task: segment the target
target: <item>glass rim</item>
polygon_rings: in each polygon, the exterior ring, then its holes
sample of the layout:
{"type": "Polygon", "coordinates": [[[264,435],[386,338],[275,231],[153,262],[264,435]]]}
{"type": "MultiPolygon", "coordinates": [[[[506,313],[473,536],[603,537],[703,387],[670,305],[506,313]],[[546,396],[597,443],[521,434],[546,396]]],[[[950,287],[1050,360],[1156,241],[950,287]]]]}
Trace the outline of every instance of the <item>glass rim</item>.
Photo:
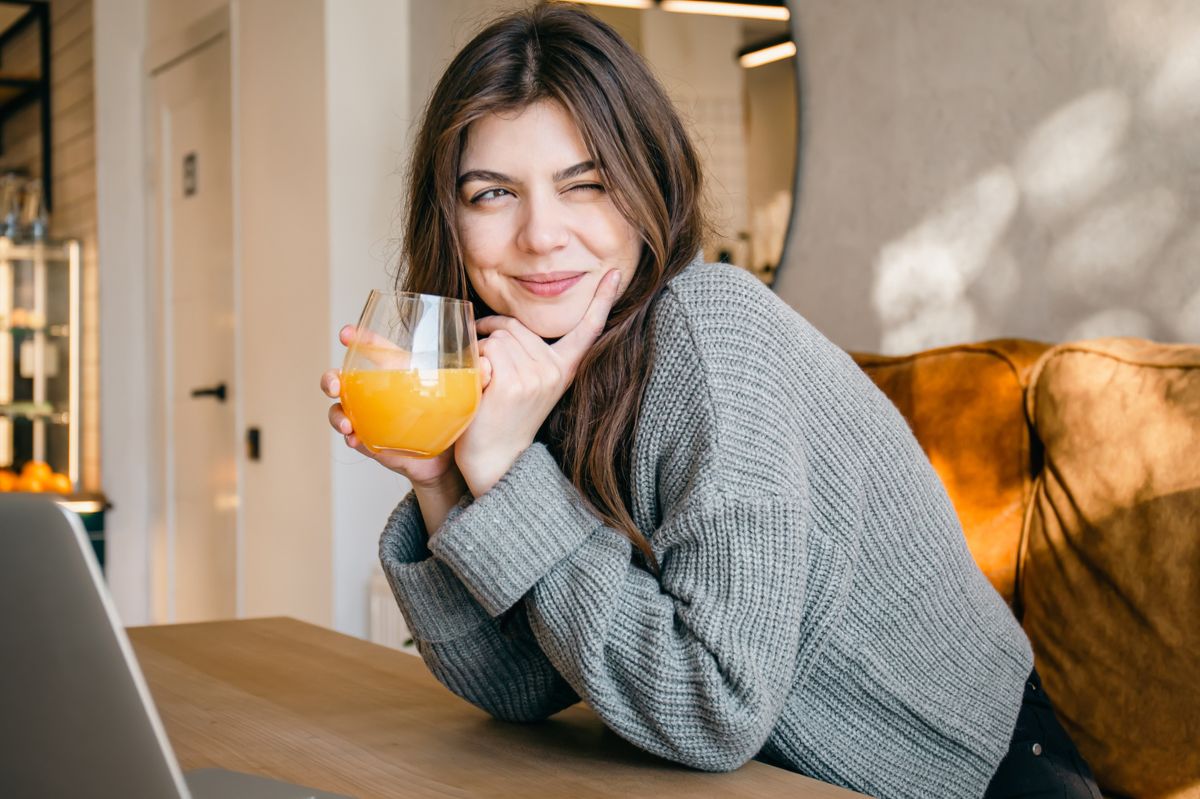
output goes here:
{"type": "Polygon", "coordinates": [[[425,301],[463,305],[473,308],[473,302],[468,300],[463,300],[442,295],[429,294],[417,292],[370,289],[370,296],[383,298],[406,297],[410,297],[425,301]]]}

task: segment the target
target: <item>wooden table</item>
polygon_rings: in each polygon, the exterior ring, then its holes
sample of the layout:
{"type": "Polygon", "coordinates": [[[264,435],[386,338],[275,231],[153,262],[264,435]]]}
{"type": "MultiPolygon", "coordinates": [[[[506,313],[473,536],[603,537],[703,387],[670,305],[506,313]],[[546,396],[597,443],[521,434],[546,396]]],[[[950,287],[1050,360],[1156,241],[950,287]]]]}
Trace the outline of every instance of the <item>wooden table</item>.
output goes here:
{"type": "Polygon", "coordinates": [[[214,766],[248,772],[360,797],[434,796],[441,797],[697,797],[787,797],[791,799],[849,799],[857,794],[754,761],[728,775],[697,772],[642,752],[605,728],[596,715],[581,703],[539,724],[518,724],[499,722],[450,693],[412,656],[285,617],[224,622],[132,628],[128,633],[183,769],[214,766]]]}

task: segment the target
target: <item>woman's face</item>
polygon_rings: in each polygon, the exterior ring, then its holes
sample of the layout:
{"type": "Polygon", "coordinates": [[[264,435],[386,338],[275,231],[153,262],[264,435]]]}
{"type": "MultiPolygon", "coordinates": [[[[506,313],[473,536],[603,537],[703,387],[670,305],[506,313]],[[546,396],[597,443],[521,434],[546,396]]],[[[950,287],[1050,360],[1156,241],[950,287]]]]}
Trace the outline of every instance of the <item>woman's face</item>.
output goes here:
{"type": "Polygon", "coordinates": [[[621,272],[620,291],[627,286],[637,263],[642,243],[635,229],[621,216],[604,187],[574,121],[558,103],[542,100],[518,112],[490,115],[470,124],[458,176],[457,224],[466,268],[474,290],[493,312],[514,317],[542,338],[559,338],[578,325],[603,276],[614,267],[621,272]]]}

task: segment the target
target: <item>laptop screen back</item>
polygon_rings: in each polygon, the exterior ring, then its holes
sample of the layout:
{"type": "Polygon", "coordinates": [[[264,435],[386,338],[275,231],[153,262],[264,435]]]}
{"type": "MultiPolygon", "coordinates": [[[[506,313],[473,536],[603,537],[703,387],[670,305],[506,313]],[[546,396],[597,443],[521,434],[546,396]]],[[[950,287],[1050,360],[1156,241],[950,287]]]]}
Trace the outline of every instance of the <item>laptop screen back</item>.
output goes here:
{"type": "Polygon", "coordinates": [[[0,796],[187,797],[187,791],[127,638],[104,586],[96,560],[78,518],[43,497],[10,495],[0,497],[0,796]]]}

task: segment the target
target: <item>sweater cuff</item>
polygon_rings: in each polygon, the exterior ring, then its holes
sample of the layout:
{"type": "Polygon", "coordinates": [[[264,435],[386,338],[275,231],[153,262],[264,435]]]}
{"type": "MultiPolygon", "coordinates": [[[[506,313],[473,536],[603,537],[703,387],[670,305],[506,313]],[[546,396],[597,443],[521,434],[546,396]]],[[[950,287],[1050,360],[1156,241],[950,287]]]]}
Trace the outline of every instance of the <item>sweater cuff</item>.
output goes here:
{"type": "Polygon", "coordinates": [[[509,471],[487,492],[449,519],[430,540],[429,547],[436,559],[448,565],[488,613],[497,617],[516,603],[546,574],[604,524],[592,514],[544,445],[536,442],[520,454],[509,471]]]}
{"type": "MultiPolygon", "coordinates": [[[[383,571],[414,638],[430,642],[456,640],[490,621],[489,617],[448,567],[430,556],[423,519],[414,493],[410,493],[400,503],[390,516],[380,540],[379,555],[383,571]]],[[[471,502],[468,494],[451,512],[451,517],[460,512],[471,502]]]]}

